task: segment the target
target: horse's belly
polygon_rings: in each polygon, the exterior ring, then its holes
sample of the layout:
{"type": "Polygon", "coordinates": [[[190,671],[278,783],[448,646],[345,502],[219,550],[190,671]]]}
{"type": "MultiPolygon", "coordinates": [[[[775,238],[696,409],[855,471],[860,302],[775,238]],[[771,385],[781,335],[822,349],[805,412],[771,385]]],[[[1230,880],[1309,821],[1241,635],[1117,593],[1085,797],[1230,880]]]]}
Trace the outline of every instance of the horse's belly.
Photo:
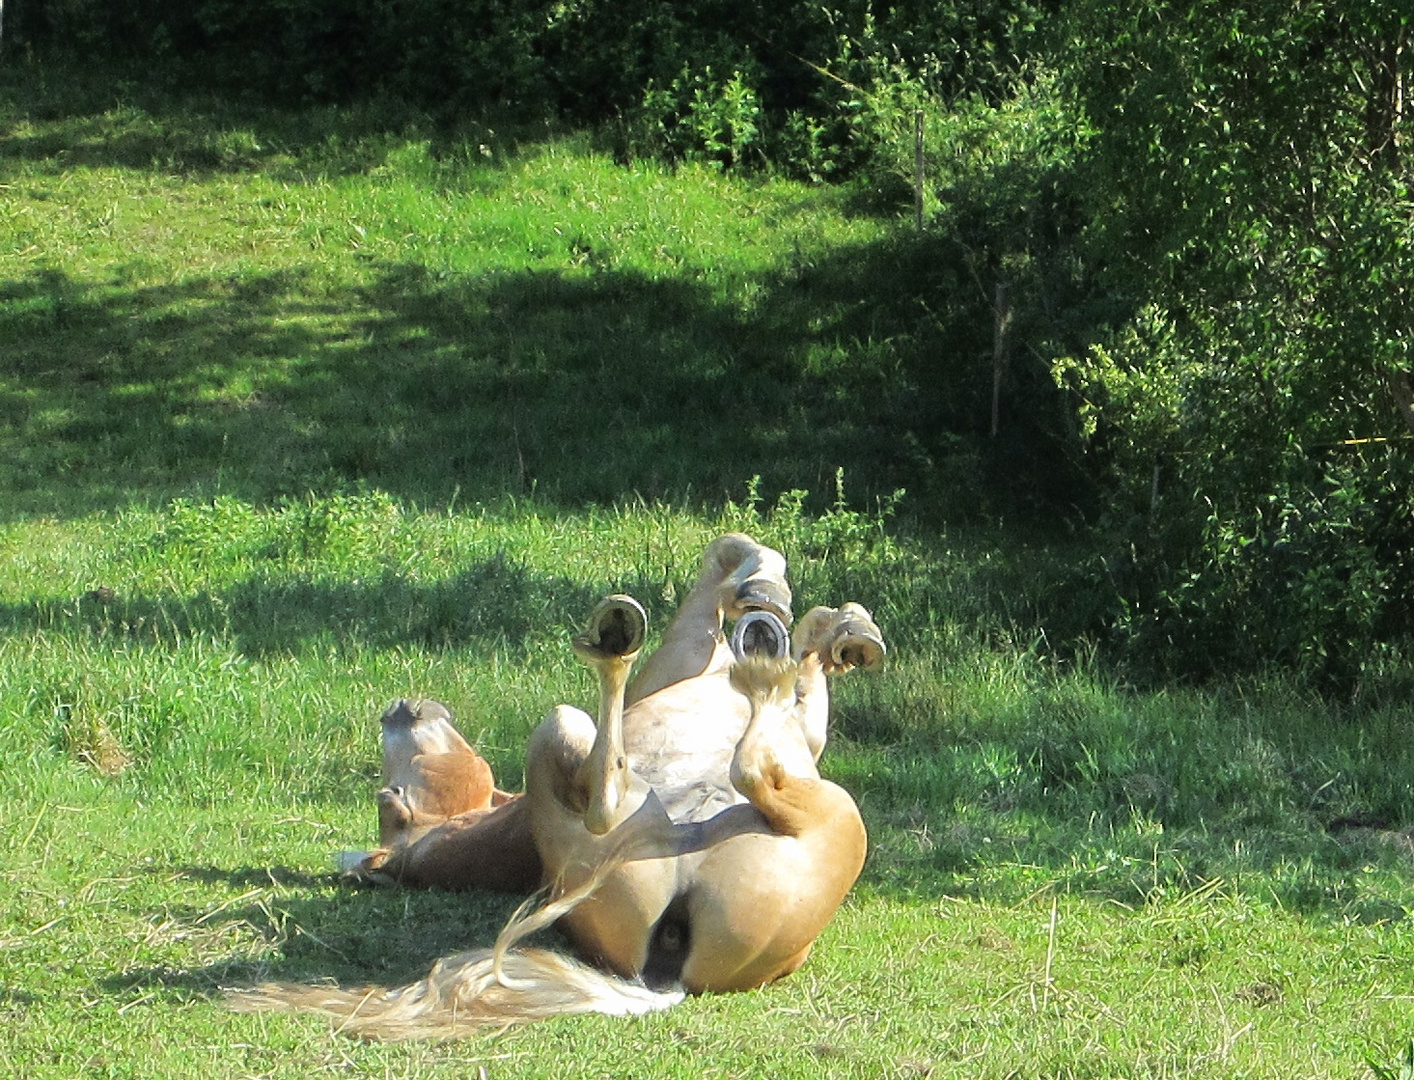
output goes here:
{"type": "Polygon", "coordinates": [[[703,822],[728,807],[745,801],[730,783],[730,764],[749,719],[749,707],[744,697],[732,690],[724,678],[708,676],[673,685],[632,705],[624,717],[625,743],[631,768],[653,788],[672,822],[703,822]]]}

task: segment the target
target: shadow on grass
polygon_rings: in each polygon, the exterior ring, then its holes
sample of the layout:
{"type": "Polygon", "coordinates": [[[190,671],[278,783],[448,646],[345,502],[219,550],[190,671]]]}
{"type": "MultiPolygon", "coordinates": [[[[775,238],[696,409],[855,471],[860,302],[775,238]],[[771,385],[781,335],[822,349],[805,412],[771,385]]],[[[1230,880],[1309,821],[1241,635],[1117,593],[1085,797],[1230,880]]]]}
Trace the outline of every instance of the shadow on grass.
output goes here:
{"type": "MultiPolygon", "coordinates": [[[[1001,438],[989,438],[993,330],[990,301],[958,243],[910,234],[880,243],[797,258],[761,278],[750,300],[730,305],[688,271],[673,279],[609,268],[610,259],[580,237],[565,237],[564,270],[443,278],[414,263],[369,267],[367,285],[330,286],[314,268],[147,285],[140,258],[105,281],[80,280],[52,267],[0,282],[0,485],[7,514],[77,514],[175,495],[226,493],[257,501],[363,481],[423,504],[530,493],[569,507],[632,497],[719,499],[761,474],[766,493],[802,488],[827,496],[837,467],[848,469],[852,496],[865,502],[903,486],[920,498],[948,496],[954,517],[1014,488],[1026,498],[1074,486],[1074,471],[1056,451],[1060,403],[1044,365],[1029,358],[1008,375],[1001,438]]],[[[56,90],[45,134],[0,130],[0,160],[53,162],[56,177],[74,166],[270,171],[281,144],[311,169],[367,168],[404,140],[387,134],[389,121],[298,113],[270,119],[246,146],[211,116],[166,105],[163,115],[86,110],[56,90]],[[337,147],[366,142],[369,155],[326,166],[314,148],[331,139],[337,147]]],[[[37,172],[27,198],[57,198],[37,172]]]]}
{"type": "MultiPolygon", "coordinates": [[[[109,641],[164,647],[183,640],[213,638],[231,641],[238,651],[250,657],[293,654],[318,642],[392,649],[415,647],[438,649],[477,646],[520,653],[532,639],[559,634],[567,640],[601,597],[601,591],[571,579],[538,574],[500,555],[467,565],[453,576],[424,583],[389,572],[383,576],[351,580],[274,572],[268,577],[251,577],[221,591],[130,596],[89,593],[67,601],[44,600],[0,606],[0,634],[62,630],[109,641]]],[[[615,583],[615,590],[642,597],[654,625],[666,623],[673,613],[655,603],[661,584],[631,579],[615,583]]]]}
{"type": "Polygon", "coordinates": [[[703,289],[614,271],[576,277],[529,273],[467,282],[435,283],[419,267],[388,267],[372,287],[324,295],[292,274],[138,288],[80,283],[55,270],[0,284],[0,440],[4,445],[0,486],[12,493],[8,512],[80,513],[179,494],[230,494],[257,502],[361,481],[413,501],[483,500],[528,493],[569,505],[696,492],[706,499],[741,490],[752,474],[765,473],[779,489],[800,482],[824,489],[838,463],[884,479],[894,450],[875,394],[859,408],[842,401],[838,380],[792,373],[780,334],[762,335],[713,306],[703,289]]]}
{"type": "MultiPolygon", "coordinates": [[[[112,994],[159,991],[176,999],[210,996],[218,991],[268,981],[308,982],[334,980],[344,985],[376,984],[395,985],[421,978],[435,960],[465,949],[489,946],[524,897],[481,892],[449,893],[414,889],[357,887],[343,883],[336,875],[310,875],[286,868],[186,866],[174,871],[181,878],[241,891],[279,886],[280,894],[247,904],[237,903],[216,912],[172,909],[171,916],[185,923],[255,927],[266,942],[278,945],[279,958],[252,960],[234,957],[202,967],[176,969],[160,966],[131,969],[103,980],[103,989],[112,994]]],[[[555,944],[559,939],[548,935],[537,942],[555,944]]]]}
{"type": "Polygon", "coordinates": [[[749,312],[723,306],[705,285],[615,270],[512,273],[442,281],[416,265],[385,265],[367,287],[329,289],[294,271],[151,286],[81,282],[53,269],[0,283],[0,488],[10,493],[4,513],[72,515],[182,495],[230,494],[253,502],[364,483],[423,505],[534,494],[544,502],[572,507],[634,498],[721,500],[759,474],[764,492],[802,488],[828,496],[838,466],[847,469],[852,497],[866,501],[902,486],[930,497],[951,496],[950,514],[974,512],[989,499],[1068,488],[1068,466],[1035,416],[1011,425],[1013,436],[983,440],[991,381],[976,336],[897,309],[901,261],[926,262],[928,245],[916,242],[837,253],[821,264],[784,271],[766,284],[762,306],[749,312]]]}
{"type": "MultiPolygon", "coordinates": [[[[142,266],[118,267],[109,281],[79,280],[54,267],[0,282],[0,490],[7,493],[0,515],[74,515],[181,495],[229,494],[257,502],[363,482],[424,505],[534,493],[546,503],[570,506],[643,498],[720,500],[760,473],[767,493],[801,486],[827,496],[837,467],[850,469],[852,495],[865,500],[918,480],[934,431],[956,425],[927,409],[939,373],[912,371],[899,333],[920,320],[913,295],[937,283],[938,251],[888,245],[802,261],[761,282],[762,304],[750,312],[723,305],[708,285],[685,274],[674,280],[606,268],[603,253],[567,236],[564,270],[442,278],[415,264],[370,267],[366,285],[329,286],[312,268],[145,285],[142,266]]],[[[45,119],[43,134],[16,123],[0,133],[0,161],[52,162],[55,176],[79,166],[188,171],[274,169],[282,152],[315,173],[369,168],[402,142],[396,116],[332,110],[236,117],[163,101],[144,109],[123,104],[142,90],[46,80],[40,67],[11,87],[10,115],[45,119]],[[243,143],[230,132],[248,122],[255,134],[243,143]]],[[[27,198],[58,197],[35,188],[27,198]]]]}
{"type": "MultiPolygon", "coordinates": [[[[260,169],[295,181],[361,173],[382,163],[387,150],[411,137],[434,136],[445,148],[461,144],[473,130],[479,141],[492,137],[487,125],[471,122],[460,132],[443,131],[423,112],[389,97],[350,105],[278,109],[258,98],[168,91],[160,74],[105,65],[81,66],[62,59],[32,60],[9,56],[0,71],[0,177],[5,175],[7,163],[46,167],[56,175],[74,167],[148,169],[186,176],[235,175],[260,169]]],[[[493,124],[501,134],[497,149],[512,147],[520,136],[545,138],[545,124],[529,125],[497,117],[493,124]]]]}
{"type": "MultiPolygon", "coordinates": [[[[149,285],[139,258],[106,281],[79,280],[53,268],[0,281],[0,491],[7,493],[0,515],[71,515],[184,495],[229,494],[256,501],[363,482],[424,505],[529,494],[564,507],[642,498],[721,500],[760,474],[765,494],[805,488],[827,500],[837,467],[848,470],[851,497],[863,504],[906,487],[913,509],[935,504],[950,517],[1001,515],[1040,501],[1069,507],[1081,474],[1061,451],[1070,419],[1045,365],[1023,343],[1087,333],[1066,297],[1031,296],[1015,313],[1016,359],[1005,379],[1000,436],[991,437],[993,317],[985,234],[967,242],[909,232],[880,243],[796,257],[754,282],[747,298],[727,303],[689,268],[672,278],[611,269],[612,258],[579,236],[565,236],[562,270],[446,278],[416,264],[369,266],[366,284],[331,286],[315,268],[149,285]]],[[[191,173],[255,171],[294,183],[382,166],[390,150],[431,137],[434,155],[478,144],[388,102],[351,109],[245,110],[229,102],[184,101],[94,72],[49,71],[41,64],[0,73],[0,180],[22,164],[30,198],[60,198],[44,178],[80,166],[191,173]]],[[[495,183],[496,168],[475,155],[446,174],[495,183]]]]}
{"type": "MultiPolygon", "coordinates": [[[[334,982],[346,987],[372,985],[397,986],[421,978],[436,960],[466,949],[491,946],[522,897],[482,892],[451,893],[395,888],[354,887],[331,875],[312,875],[284,868],[187,866],[177,869],[178,876],[236,892],[278,886],[280,895],[214,910],[174,910],[169,913],[182,923],[253,927],[273,955],[254,959],[233,956],[204,966],[175,969],[164,966],[131,969],[102,981],[103,990],[116,996],[160,994],[175,1001],[209,997],[222,990],[272,981],[334,982]]],[[[1150,881],[1138,866],[1106,876],[1107,867],[1081,869],[1075,855],[1085,846],[1009,841],[1013,856],[1027,860],[1041,880],[979,887],[976,862],[942,869],[935,858],[925,867],[898,864],[881,867],[877,851],[857,889],[908,902],[935,903],[939,896],[1005,905],[1023,904],[1049,892],[1079,895],[1103,906],[1118,904],[1138,912],[1244,896],[1311,919],[1382,927],[1403,922],[1409,914],[1399,902],[1359,883],[1369,870],[1369,849],[1342,848],[1344,855],[1320,854],[1320,844],[1292,837],[1265,852],[1259,846],[1247,880],[1231,880],[1197,867],[1150,881]],[[1292,857],[1306,862],[1303,882],[1270,871],[1292,857]]],[[[538,934],[534,943],[569,953],[569,945],[555,933],[538,934]]],[[[1177,942],[1170,959],[1176,966],[1189,963],[1182,942],[1177,942]]]]}

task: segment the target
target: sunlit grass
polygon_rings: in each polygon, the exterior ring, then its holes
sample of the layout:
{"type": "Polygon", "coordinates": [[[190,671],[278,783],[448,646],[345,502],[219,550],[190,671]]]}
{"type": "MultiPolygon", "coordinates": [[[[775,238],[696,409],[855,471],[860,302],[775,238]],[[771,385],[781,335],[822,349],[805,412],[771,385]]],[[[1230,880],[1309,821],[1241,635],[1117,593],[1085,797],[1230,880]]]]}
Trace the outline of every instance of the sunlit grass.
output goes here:
{"type": "MultiPolygon", "coordinates": [[[[10,511],[120,505],[145,496],[224,491],[264,498],[360,476],[423,501],[537,491],[574,502],[636,490],[648,495],[720,497],[761,471],[775,486],[827,477],[837,463],[822,440],[848,446],[870,417],[848,418],[827,388],[852,366],[842,359],[797,387],[782,381],[797,344],[789,307],[762,321],[763,296],[794,304],[785,283],[817,261],[888,234],[887,224],[842,212],[841,199],[777,180],[743,185],[698,167],[676,175],[651,163],[622,168],[574,141],[554,139],[493,149],[452,148],[437,157],[426,138],[327,140],[267,163],[268,172],[241,167],[165,170],[159,150],[145,168],[127,163],[122,148],[140,119],[158,131],[147,139],[260,145],[257,135],[166,133],[163,121],[119,109],[91,121],[115,146],[88,139],[40,156],[21,123],[8,140],[22,152],[0,176],[9,196],[0,226],[0,343],[10,354],[0,381],[0,477],[11,492],[10,511]],[[697,445],[695,468],[685,469],[672,446],[697,445]]],[[[876,488],[864,460],[893,452],[878,440],[850,448],[860,490],[876,488]]],[[[819,327],[852,305],[820,294],[808,319],[819,327]]]]}
{"type": "Polygon", "coordinates": [[[951,561],[985,553],[962,542],[944,557],[887,539],[870,518],[736,504],[714,519],[661,507],[565,516],[523,505],[456,513],[416,511],[371,494],[304,499],[267,511],[232,499],[63,523],[9,524],[0,535],[7,575],[0,591],[0,763],[15,782],[0,811],[13,844],[3,922],[11,1006],[34,1018],[3,1035],[9,1060],[47,1061],[56,1077],[105,1052],[112,1066],[161,1077],[202,1065],[216,1075],[297,1075],[339,1056],[358,1074],[450,1075],[471,1060],[546,1076],[583,1068],[665,1077],[707,1071],[982,1076],[1035,1075],[1353,1075],[1364,1052],[1396,1046],[1404,1027],[1413,899],[1406,834],[1368,825],[1325,834],[1338,816],[1407,813],[1409,752],[1394,714],[1331,726],[1317,704],[1271,692],[1250,703],[1218,692],[1130,696],[1081,665],[1072,670],[988,644],[985,608],[928,619],[951,561]],[[825,771],[857,796],[874,846],[858,889],[801,974],[757,994],[693,1001],[664,1017],[639,1022],[569,1021],[452,1049],[340,1046],[320,1019],[230,1016],[213,997],[218,987],[273,977],[391,981],[413,976],[437,955],[492,936],[511,900],[346,889],[331,876],[331,853],[372,841],[377,712],[396,696],[441,696],[512,787],[529,727],[556,701],[587,702],[593,688],[564,645],[570,626],[599,592],[622,587],[644,598],[658,627],[688,582],[704,538],[744,525],[789,552],[804,603],[871,596],[870,583],[905,570],[919,582],[910,606],[874,605],[882,625],[900,627],[889,671],[842,681],[825,771]]]}

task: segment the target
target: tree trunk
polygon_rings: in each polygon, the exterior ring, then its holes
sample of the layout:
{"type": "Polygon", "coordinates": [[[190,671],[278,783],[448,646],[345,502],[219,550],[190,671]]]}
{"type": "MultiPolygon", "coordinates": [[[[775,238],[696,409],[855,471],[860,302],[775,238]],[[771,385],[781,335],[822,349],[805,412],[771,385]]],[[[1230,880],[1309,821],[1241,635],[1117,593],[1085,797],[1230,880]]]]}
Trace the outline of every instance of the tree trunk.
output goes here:
{"type": "Polygon", "coordinates": [[[1401,25],[1385,40],[1375,43],[1368,53],[1372,76],[1366,99],[1366,149],[1371,165],[1378,169],[1392,171],[1399,169],[1403,140],[1402,120],[1407,103],[1407,82],[1403,68],[1408,40],[1408,26],[1401,25]]]}
{"type": "Polygon", "coordinates": [[[991,414],[991,437],[996,438],[999,432],[1001,391],[1003,378],[1010,349],[1010,339],[1012,316],[1010,290],[1008,284],[997,284],[995,292],[994,323],[994,363],[991,414]]]}

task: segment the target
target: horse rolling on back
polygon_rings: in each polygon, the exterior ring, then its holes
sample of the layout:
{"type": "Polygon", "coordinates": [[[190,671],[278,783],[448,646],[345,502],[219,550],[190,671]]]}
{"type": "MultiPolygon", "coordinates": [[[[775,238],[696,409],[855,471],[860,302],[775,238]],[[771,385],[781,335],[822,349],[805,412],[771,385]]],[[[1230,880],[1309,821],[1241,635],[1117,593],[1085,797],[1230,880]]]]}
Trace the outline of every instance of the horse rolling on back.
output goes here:
{"type": "Polygon", "coordinates": [[[789,631],[792,598],[782,555],[742,534],[727,534],[707,546],[700,573],[656,650],[632,673],[646,637],[646,615],[634,599],[619,594],[601,600],[571,644],[596,675],[599,691],[596,717],[567,704],[554,708],[529,738],[524,795],[501,793],[485,764],[437,702],[398,702],[382,717],[385,788],[379,792],[380,848],[344,860],[353,877],[439,888],[527,890],[544,885],[543,902],[516,913],[494,946],[440,960],[425,980],[389,991],[270,985],[232,994],[235,1008],[314,1009],[342,1017],[344,1030],[385,1038],[450,1034],[572,1012],[639,1013],[667,1007],[687,993],[752,989],[797,970],[862,870],[867,844],[863,822],[850,794],[818,774],[830,710],[828,680],[856,667],[877,668],[886,653],[883,638],[868,611],[857,604],[813,608],[789,631]],[[519,944],[529,933],[556,922],[586,963],[519,944]]]}

